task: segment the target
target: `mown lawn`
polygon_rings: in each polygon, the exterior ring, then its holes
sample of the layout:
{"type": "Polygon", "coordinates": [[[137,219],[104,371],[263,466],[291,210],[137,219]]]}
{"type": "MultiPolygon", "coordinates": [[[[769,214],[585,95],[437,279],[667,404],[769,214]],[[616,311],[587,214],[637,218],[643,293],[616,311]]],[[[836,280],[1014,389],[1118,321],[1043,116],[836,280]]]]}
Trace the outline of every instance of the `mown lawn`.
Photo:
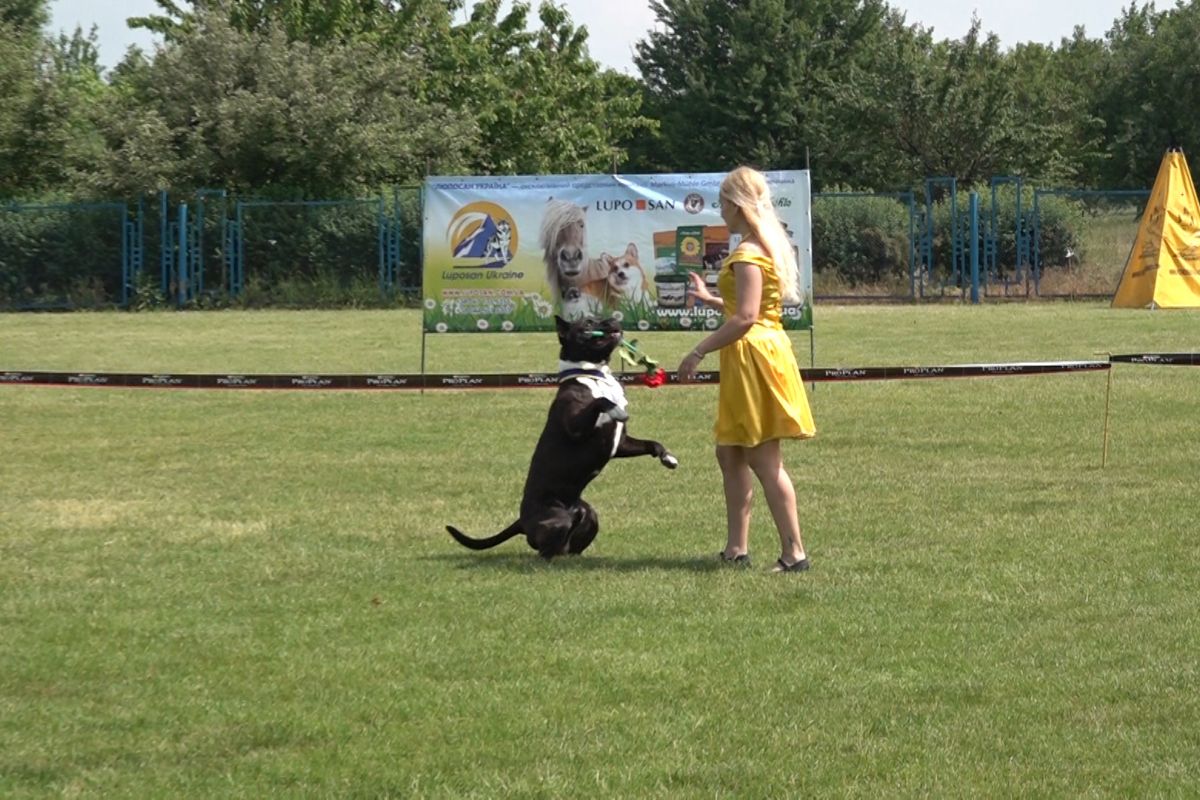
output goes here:
{"type": "MultiPolygon", "coordinates": [[[[812,396],[819,438],[786,446],[814,569],[802,575],[769,575],[778,544],[760,499],[751,535],[752,569],[721,568],[723,504],[709,437],[716,387],[631,388],[632,432],[664,441],[681,459],[673,473],[649,459],[614,462],[589,490],[603,529],[584,557],[543,563],[519,539],[483,554],[460,549],[443,531],[448,522],[478,536],[511,521],[550,390],[321,393],[0,387],[0,796],[171,797],[963,797],[1194,796],[1200,792],[1200,595],[1196,594],[1200,369],[1117,365],[1113,370],[1108,467],[1101,469],[1107,374],[817,384],[812,396]]],[[[416,311],[0,315],[0,370],[208,372],[415,372],[423,359],[416,311]]],[[[817,309],[816,366],[843,367],[1095,358],[1097,352],[1171,352],[1200,350],[1197,313],[1115,311],[1093,303],[817,309]]],[[[428,371],[555,369],[556,347],[548,334],[430,336],[423,353],[428,371]]],[[[645,334],[642,346],[671,369],[695,341],[695,334],[645,334]]],[[[797,351],[808,365],[808,334],[796,335],[797,351]]]]}

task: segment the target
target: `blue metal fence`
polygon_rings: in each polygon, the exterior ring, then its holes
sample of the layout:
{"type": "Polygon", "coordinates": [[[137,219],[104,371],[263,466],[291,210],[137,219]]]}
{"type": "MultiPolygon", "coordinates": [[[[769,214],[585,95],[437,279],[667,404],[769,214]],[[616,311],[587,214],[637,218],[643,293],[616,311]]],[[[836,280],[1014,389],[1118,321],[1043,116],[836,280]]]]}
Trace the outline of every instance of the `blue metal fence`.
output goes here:
{"type": "Polygon", "coordinates": [[[127,304],[133,291],[135,279],[143,265],[141,208],[134,212],[125,202],[13,203],[0,207],[0,307],[16,309],[49,308],[68,308],[102,298],[119,305],[127,304]]]}
{"type": "MultiPolygon", "coordinates": [[[[176,198],[160,192],[157,203],[135,202],[11,204],[0,207],[0,308],[68,307],[92,304],[128,307],[138,293],[157,289],[158,300],[182,307],[212,299],[234,303],[252,288],[265,287],[265,293],[288,281],[322,280],[341,288],[373,285],[382,299],[420,294],[422,202],[416,187],[396,187],[388,197],[300,201],[233,197],[224,189],[203,189],[176,198]],[[158,250],[157,282],[147,274],[146,253],[158,250]]],[[[1043,209],[1050,198],[1062,199],[1095,213],[1097,208],[1140,209],[1149,193],[1145,190],[1030,189],[1021,176],[994,176],[988,184],[990,205],[983,209],[976,191],[968,204],[959,204],[959,181],[946,175],[925,178],[921,192],[823,192],[814,194],[814,210],[827,200],[882,199],[897,205],[886,208],[888,248],[892,277],[907,273],[907,300],[955,296],[974,300],[998,293],[1038,294],[1046,264],[1048,248],[1063,252],[1043,224],[1043,209]]],[[[819,271],[834,247],[814,232],[814,259],[819,271]]],[[[856,235],[844,228],[829,235],[856,235]]]]}

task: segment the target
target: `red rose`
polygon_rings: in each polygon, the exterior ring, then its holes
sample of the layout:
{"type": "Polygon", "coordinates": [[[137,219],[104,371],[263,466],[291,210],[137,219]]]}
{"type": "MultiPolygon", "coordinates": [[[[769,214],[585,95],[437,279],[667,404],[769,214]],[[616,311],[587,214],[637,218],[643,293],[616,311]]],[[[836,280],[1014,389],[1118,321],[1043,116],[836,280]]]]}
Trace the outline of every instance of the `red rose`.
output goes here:
{"type": "Polygon", "coordinates": [[[647,386],[652,388],[657,387],[665,383],[667,377],[665,371],[661,368],[657,368],[652,372],[648,372],[643,375],[641,381],[647,386]]]}

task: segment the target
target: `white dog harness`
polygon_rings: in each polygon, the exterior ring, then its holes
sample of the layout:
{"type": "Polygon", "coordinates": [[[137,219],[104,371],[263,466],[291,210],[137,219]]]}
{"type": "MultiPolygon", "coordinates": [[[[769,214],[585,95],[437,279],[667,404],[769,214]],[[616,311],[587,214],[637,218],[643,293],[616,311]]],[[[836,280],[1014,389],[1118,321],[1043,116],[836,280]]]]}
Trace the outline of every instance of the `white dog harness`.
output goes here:
{"type": "MultiPolygon", "coordinates": [[[[588,387],[594,398],[606,398],[612,401],[621,412],[627,412],[627,402],[623,387],[613,375],[608,365],[589,362],[581,362],[559,361],[559,380],[560,384],[570,380],[578,381],[588,387]]],[[[623,420],[615,420],[616,424],[610,457],[615,454],[621,439],[624,424],[623,420]]],[[[597,418],[596,428],[615,418],[606,411],[597,418]]]]}

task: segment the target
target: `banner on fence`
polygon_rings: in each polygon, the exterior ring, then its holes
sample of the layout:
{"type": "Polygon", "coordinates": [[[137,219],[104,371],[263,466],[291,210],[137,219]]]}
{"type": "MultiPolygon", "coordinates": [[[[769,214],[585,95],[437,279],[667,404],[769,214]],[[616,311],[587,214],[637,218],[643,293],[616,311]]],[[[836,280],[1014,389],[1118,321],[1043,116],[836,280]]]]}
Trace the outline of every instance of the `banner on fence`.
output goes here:
{"type": "MultiPolygon", "coordinates": [[[[424,182],[423,275],[424,327],[427,332],[552,331],[555,312],[571,317],[586,313],[619,316],[626,330],[677,330],[717,328],[721,312],[696,304],[686,292],[689,272],[699,273],[714,291],[720,262],[737,243],[720,218],[718,192],[723,173],[653,175],[473,177],[433,177],[424,182]]],[[[804,303],[785,308],[784,325],[790,329],[810,329],[812,274],[810,184],[808,171],[766,172],[775,207],[797,250],[804,303]]]]}

